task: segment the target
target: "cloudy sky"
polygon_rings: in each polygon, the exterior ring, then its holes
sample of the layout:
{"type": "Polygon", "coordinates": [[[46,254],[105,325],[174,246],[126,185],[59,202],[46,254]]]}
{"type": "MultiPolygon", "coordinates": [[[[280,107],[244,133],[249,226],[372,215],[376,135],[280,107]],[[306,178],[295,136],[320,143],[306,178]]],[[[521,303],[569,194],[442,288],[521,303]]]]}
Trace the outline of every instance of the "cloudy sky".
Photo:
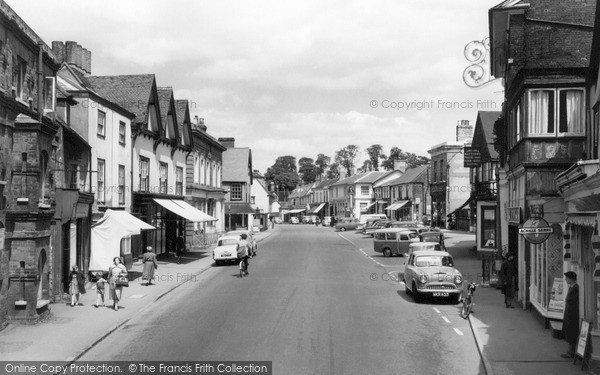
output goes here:
{"type": "Polygon", "coordinates": [[[321,152],[333,158],[335,151],[354,143],[364,150],[372,144],[381,144],[387,154],[393,146],[425,156],[432,145],[454,140],[457,121],[464,120],[475,121],[478,110],[501,110],[503,88],[498,80],[477,88],[466,86],[462,74],[471,63],[465,56],[465,46],[488,37],[488,10],[501,0],[434,0],[312,1],[177,0],[169,1],[139,0],[7,0],[9,4],[49,46],[53,40],[74,40],[92,52],[92,75],[109,75],[155,73],[159,86],[173,86],[177,99],[189,99],[193,116],[204,118],[210,134],[216,137],[235,137],[237,146],[252,148],[254,168],[264,172],[281,155],[315,158],[321,152]]]}

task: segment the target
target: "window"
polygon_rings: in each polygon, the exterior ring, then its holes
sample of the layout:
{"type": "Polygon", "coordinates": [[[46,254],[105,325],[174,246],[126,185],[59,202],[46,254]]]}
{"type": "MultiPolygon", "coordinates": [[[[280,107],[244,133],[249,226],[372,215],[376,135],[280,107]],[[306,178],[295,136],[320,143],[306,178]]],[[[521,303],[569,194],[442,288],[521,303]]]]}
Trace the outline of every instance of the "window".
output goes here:
{"type": "Polygon", "coordinates": [[[177,167],[176,170],[176,195],[183,195],[183,168],[181,167],[177,167]]]}
{"type": "Polygon", "coordinates": [[[149,191],[149,159],[144,157],[139,156],[139,176],[140,180],[139,185],[139,191],[149,191]]]}
{"type": "Polygon", "coordinates": [[[481,226],[480,247],[492,248],[496,248],[495,238],[496,236],[496,211],[495,207],[491,206],[482,206],[481,219],[481,226]]]}
{"type": "Polygon", "coordinates": [[[255,196],[251,196],[250,202],[251,204],[255,204],[255,196]]]}
{"type": "Polygon", "coordinates": [[[27,68],[27,63],[22,58],[18,57],[13,62],[13,66],[15,67],[13,75],[13,80],[12,84],[16,91],[15,94],[18,98],[23,100],[24,91],[25,87],[25,79],[27,68]]]}
{"type": "Polygon", "coordinates": [[[126,126],[125,122],[121,121],[119,121],[119,142],[121,145],[125,145],[126,143],[126,126]]]}
{"type": "Polygon", "coordinates": [[[433,182],[437,182],[437,161],[434,161],[433,172],[433,182]]]}
{"type": "Polygon", "coordinates": [[[599,152],[598,145],[599,147],[600,128],[600,124],[599,105],[597,104],[593,110],[592,130],[590,136],[590,149],[589,156],[593,159],[599,159],[599,152]]]}
{"type": "Polygon", "coordinates": [[[396,233],[394,232],[388,232],[390,233],[386,233],[386,239],[389,240],[396,240],[396,233]]]}
{"type": "Polygon", "coordinates": [[[44,77],[43,93],[42,91],[44,106],[44,111],[48,111],[53,112],[55,109],[55,77],[44,77]]]}
{"type": "Polygon", "coordinates": [[[538,136],[569,135],[567,134],[580,135],[584,135],[585,123],[584,89],[547,90],[533,90],[529,91],[528,127],[528,135],[538,136]]]}
{"type": "Polygon", "coordinates": [[[79,166],[76,164],[71,164],[69,170],[70,170],[69,177],[69,188],[73,189],[77,189],[78,187],[78,181],[77,177],[79,169],[79,166]]]}
{"type": "Polygon", "coordinates": [[[106,115],[104,111],[98,110],[98,118],[97,135],[104,137],[105,135],[106,119],[106,115]]]}
{"type": "Polygon", "coordinates": [[[242,187],[240,183],[234,183],[232,184],[231,185],[231,195],[230,199],[233,200],[241,200],[242,198],[242,187]]]}
{"type": "Polygon", "coordinates": [[[159,166],[159,193],[164,194],[168,193],[167,192],[168,186],[168,165],[165,163],[161,162],[159,166]]]}
{"type": "Polygon", "coordinates": [[[97,199],[99,203],[105,203],[105,160],[101,159],[97,159],[97,199]]]}
{"type": "Polygon", "coordinates": [[[118,193],[119,205],[124,205],[125,203],[125,166],[123,165],[119,165],[118,168],[118,193]]]}
{"type": "Polygon", "coordinates": [[[368,196],[369,194],[369,186],[366,186],[362,185],[361,188],[361,195],[366,196],[364,195],[368,196]]]}

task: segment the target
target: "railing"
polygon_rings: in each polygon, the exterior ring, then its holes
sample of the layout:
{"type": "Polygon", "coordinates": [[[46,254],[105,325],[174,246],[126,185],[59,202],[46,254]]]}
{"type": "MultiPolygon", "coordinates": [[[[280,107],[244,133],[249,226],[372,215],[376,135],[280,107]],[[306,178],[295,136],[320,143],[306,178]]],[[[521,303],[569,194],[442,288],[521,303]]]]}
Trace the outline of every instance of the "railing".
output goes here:
{"type": "Polygon", "coordinates": [[[205,248],[217,242],[220,235],[220,233],[205,233],[203,234],[196,234],[192,235],[192,247],[196,247],[205,248]]]}
{"type": "Polygon", "coordinates": [[[497,195],[497,185],[496,181],[487,181],[483,182],[475,182],[472,186],[474,187],[476,196],[478,198],[495,198],[497,195]]]}

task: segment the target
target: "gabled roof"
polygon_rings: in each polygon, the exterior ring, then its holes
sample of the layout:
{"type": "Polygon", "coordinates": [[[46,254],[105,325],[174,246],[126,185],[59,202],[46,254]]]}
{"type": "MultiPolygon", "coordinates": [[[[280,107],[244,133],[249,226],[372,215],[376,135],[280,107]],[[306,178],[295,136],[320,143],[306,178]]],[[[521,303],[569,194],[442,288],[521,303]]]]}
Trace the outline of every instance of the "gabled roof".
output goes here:
{"type": "Polygon", "coordinates": [[[312,184],[302,185],[295,188],[290,194],[288,198],[288,199],[293,198],[307,196],[305,195],[309,194],[314,184],[315,183],[312,184]]]}
{"type": "Polygon", "coordinates": [[[190,117],[189,110],[188,100],[175,100],[175,107],[178,132],[181,137],[183,145],[187,146],[192,144],[191,129],[191,121],[190,117]]]}
{"type": "Polygon", "coordinates": [[[249,180],[252,182],[252,157],[250,148],[227,148],[222,154],[223,159],[222,168],[222,182],[245,182],[249,180]]]}
{"type": "Polygon", "coordinates": [[[148,103],[154,101],[153,94],[153,90],[155,87],[155,78],[154,74],[142,74],[140,75],[97,76],[90,76],[86,77],[92,89],[104,98],[126,109],[135,114],[137,123],[147,122],[148,103]]]}
{"type": "Polygon", "coordinates": [[[338,179],[326,179],[317,183],[313,188],[314,189],[324,189],[328,187],[334,183],[338,181],[338,179]]]}
{"type": "Polygon", "coordinates": [[[371,172],[360,173],[340,180],[335,183],[331,184],[331,186],[343,185],[361,183],[373,183],[378,179],[389,173],[389,171],[369,171],[371,172]]]}
{"type": "Polygon", "coordinates": [[[385,184],[386,185],[390,186],[420,182],[426,183],[427,171],[429,165],[427,164],[425,165],[421,165],[414,168],[410,168],[405,171],[403,175],[396,179],[392,180],[385,184]]]}
{"type": "Polygon", "coordinates": [[[173,94],[173,89],[170,87],[158,87],[157,92],[159,103],[161,118],[161,123],[163,124],[163,128],[168,129],[169,135],[171,139],[178,139],[178,135],[179,129],[177,115],[176,117],[177,112],[175,106],[173,94]],[[170,111],[173,118],[173,129],[169,129],[168,115],[170,111]]]}
{"type": "Polygon", "coordinates": [[[477,147],[481,150],[483,159],[498,159],[498,152],[494,149],[493,138],[494,124],[503,112],[497,111],[479,111],[477,118],[472,143],[472,147],[477,147]]]}

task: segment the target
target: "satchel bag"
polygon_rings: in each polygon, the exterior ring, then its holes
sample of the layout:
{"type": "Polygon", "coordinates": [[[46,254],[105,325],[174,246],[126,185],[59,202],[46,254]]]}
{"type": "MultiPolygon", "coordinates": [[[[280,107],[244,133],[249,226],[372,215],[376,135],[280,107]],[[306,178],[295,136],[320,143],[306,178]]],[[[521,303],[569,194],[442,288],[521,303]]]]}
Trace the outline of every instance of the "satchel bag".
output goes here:
{"type": "Polygon", "coordinates": [[[116,286],[127,287],[129,286],[129,282],[126,276],[124,275],[119,275],[116,282],[116,286]]]}

